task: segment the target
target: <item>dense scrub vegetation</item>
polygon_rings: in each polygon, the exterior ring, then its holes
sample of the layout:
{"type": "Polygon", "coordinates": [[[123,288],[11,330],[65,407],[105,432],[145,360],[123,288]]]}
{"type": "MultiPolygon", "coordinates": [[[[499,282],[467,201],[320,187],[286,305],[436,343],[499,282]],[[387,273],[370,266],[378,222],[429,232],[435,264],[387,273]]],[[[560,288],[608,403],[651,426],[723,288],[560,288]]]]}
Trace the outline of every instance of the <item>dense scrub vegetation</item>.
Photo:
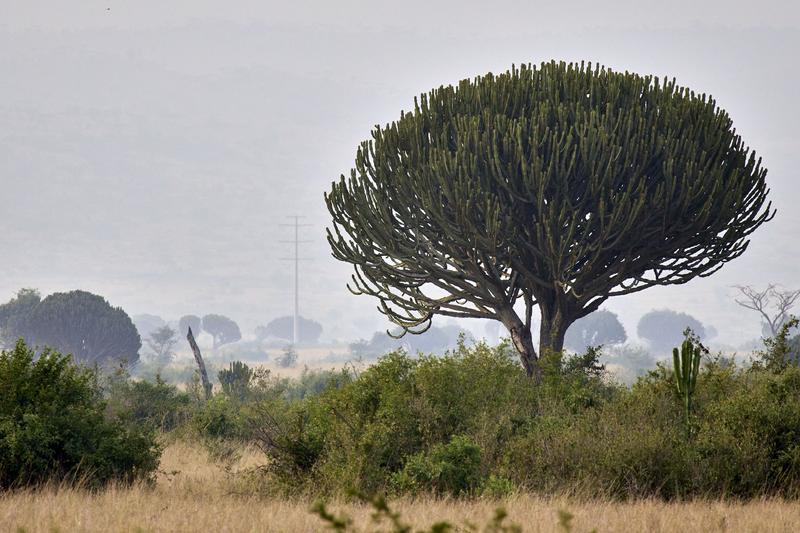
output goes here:
{"type": "Polygon", "coordinates": [[[630,388],[608,382],[593,350],[580,357],[548,360],[543,385],[534,389],[505,346],[494,350],[480,344],[472,348],[462,347],[444,358],[412,358],[402,353],[390,354],[346,384],[298,402],[274,402],[265,407],[256,436],[271,456],[270,476],[284,491],[342,493],[353,489],[364,492],[496,494],[518,489],[536,492],[571,491],[616,497],[755,496],[765,494],[795,495],[800,487],[800,370],[790,365],[777,372],[761,367],[738,369],[724,358],[709,359],[700,373],[688,437],[671,370],[661,365],[630,388]]]}
{"type": "MultiPolygon", "coordinates": [[[[297,379],[281,378],[237,362],[220,372],[220,387],[210,401],[205,401],[196,381],[184,391],[157,378],[152,382],[130,380],[121,373],[104,382],[105,402],[100,399],[96,373],[69,365],[65,357],[46,353],[37,360],[23,344],[3,358],[4,371],[12,377],[3,380],[3,424],[0,428],[0,451],[5,485],[64,476],[78,467],[53,451],[36,474],[11,472],[10,464],[35,465],[8,443],[23,442],[9,432],[9,420],[16,420],[15,431],[42,446],[58,438],[44,439],[21,410],[29,408],[65,417],[47,430],[52,436],[74,425],[77,433],[92,423],[84,448],[69,447],[70,452],[96,462],[97,480],[130,479],[153,472],[156,453],[148,436],[157,431],[204,442],[214,458],[226,461],[242,443],[255,443],[267,454],[266,466],[251,473],[266,493],[327,496],[357,494],[485,496],[499,497],[519,491],[543,494],[562,493],[619,498],[753,497],[767,495],[800,496],[800,368],[790,363],[792,342],[786,340],[785,334],[769,341],[755,363],[742,367],[723,357],[703,355],[688,425],[671,366],[658,365],[630,387],[614,382],[600,363],[600,352],[594,348],[573,357],[552,356],[543,360],[543,382],[534,387],[509,346],[462,345],[442,357],[391,352],[364,370],[306,371],[297,379]],[[57,363],[59,379],[82,391],[75,408],[47,402],[71,402],[69,393],[26,402],[5,383],[29,383],[33,374],[57,363]]],[[[19,385],[19,390],[48,390],[19,385]]]]}
{"type": "Polygon", "coordinates": [[[70,357],[48,349],[37,355],[20,340],[12,350],[0,352],[0,489],[25,485],[36,485],[50,481],[61,482],[76,482],[96,487],[110,481],[127,482],[149,478],[158,466],[159,453],[154,434],[122,417],[110,415],[102,398],[96,371],[72,364],[70,357]]]}

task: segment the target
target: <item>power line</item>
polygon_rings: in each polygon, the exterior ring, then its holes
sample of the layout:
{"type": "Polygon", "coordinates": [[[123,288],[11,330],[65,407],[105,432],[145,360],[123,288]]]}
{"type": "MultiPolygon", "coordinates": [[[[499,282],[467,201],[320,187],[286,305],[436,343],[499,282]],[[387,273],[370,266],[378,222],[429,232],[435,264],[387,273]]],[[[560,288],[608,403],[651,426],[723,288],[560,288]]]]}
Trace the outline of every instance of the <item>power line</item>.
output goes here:
{"type": "Polygon", "coordinates": [[[279,258],[283,261],[294,261],[294,301],[293,324],[293,344],[297,345],[299,337],[299,262],[310,260],[309,258],[303,258],[299,257],[299,245],[305,243],[309,243],[313,241],[299,239],[299,228],[311,226],[311,224],[301,224],[299,220],[306,217],[298,215],[286,216],[294,221],[292,224],[278,224],[282,227],[290,227],[294,228],[294,239],[289,241],[279,241],[280,243],[294,244],[294,256],[289,258],[279,258]]]}

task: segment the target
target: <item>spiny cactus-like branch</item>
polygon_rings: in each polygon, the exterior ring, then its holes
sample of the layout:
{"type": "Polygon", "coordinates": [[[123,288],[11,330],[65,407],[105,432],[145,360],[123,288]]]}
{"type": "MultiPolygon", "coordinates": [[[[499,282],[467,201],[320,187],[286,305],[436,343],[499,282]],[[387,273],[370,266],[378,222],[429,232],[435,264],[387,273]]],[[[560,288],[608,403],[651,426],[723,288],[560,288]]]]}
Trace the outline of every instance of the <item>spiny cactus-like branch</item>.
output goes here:
{"type": "Polygon", "coordinates": [[[690,426],[690,419],[692,407],[692,399],[695,391],[703,347],[699,343],[695,344],[690,334],[687,329],[686,338],[681,346],[680,351],[676,348],[673,349],[673,356],[675,379],[677,391],[683,403],[685,421],[688,433],[690,426]]]}
{"type": "Polygon", "coordinates": [[[774,214],[767,202],[766,168],[735,131],[730,118],[708,95],[698,94],[670,80],[617,72],[599,66],[550,62],[536,67],[528,65],[497,75],[489,74],[434,90],[415,101],[415,108],[391,124],[376,127],[357,152],[354,170],[334,184],[325,198],[334,222],[327,234],[335,258],[355,265],[351,291],[378,297],[380,311],[407,332],[425,331],[435,315],[497,319],[507,327],[529,373],[535,373],[537,355],[531,341],[531,307],[538,305],[541,311],[540,349],[561,350],[567,326],[598,308],[608,297],[633,293],[656,285],[681,284],[699,276],[708,276],[746,251],[749,235],[774,214]],[[518,313],[513,304],[522,301],[525,312],[518,313]]]}

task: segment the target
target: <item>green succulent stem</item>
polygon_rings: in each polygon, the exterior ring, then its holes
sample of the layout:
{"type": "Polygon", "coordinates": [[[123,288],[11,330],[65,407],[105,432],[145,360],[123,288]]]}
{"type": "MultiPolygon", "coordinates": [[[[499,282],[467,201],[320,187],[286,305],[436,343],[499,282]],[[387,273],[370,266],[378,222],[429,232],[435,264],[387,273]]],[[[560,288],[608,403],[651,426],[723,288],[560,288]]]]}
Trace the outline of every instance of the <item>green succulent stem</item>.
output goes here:
{"type": "Polygon", "coordinates": [[[378,298],[379,310],[405,333],[425,333],[435,316],[497,320],[506,327],[528,376],[541,381],[540,355],[561,352],[568,326],[595,311],[609,298],[711,275],[746,250],[751,233],[775,215],[767,197],[766,168],[738,134],[729,115],[711,97],[678,85],[675,80],[622,72],[587,63],[546,62],[539,65],[522,65],[496,75],[491,73],[424,93],[396,121],[376,127],[356,151],[354,168],[334,182],[324,198],[333,220],[326,233],[334,258],[353,265],[351,292],[378,298]],[[541,315],[538,348],[532,341],[534,307],[541,315]]]}
{"type": "Polygon", "coordinates": [[[687,430],[687,434],[690,434],[690,427],[692,407],[692,400],[696,388],[697,378],[699,373],[700,361],[703,350],[702,344],[693,342],[692,338],[687,335],[679,350],[678,348],[673,348],[673,358],[676,388],[682,402],[684,409],[684,417],[687,430]]]}

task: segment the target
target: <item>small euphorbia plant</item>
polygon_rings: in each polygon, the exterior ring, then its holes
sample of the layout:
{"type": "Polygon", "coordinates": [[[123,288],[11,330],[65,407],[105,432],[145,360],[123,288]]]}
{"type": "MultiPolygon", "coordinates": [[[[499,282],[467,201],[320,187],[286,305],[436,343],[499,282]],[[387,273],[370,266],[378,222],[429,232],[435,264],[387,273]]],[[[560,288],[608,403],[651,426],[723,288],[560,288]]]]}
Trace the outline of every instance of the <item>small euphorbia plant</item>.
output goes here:
{"type": "Polygon", "coordinates": [[[688,435],[690,432],[690,420],[692,408],[692,400],[696,387],[697,379],[699,372],[701,355],[708,351],[688,327],[684,332],[685,339],[680,348],[673,348],[673,357],[676,388],[683,405],[685,422],[688,435]]]}

